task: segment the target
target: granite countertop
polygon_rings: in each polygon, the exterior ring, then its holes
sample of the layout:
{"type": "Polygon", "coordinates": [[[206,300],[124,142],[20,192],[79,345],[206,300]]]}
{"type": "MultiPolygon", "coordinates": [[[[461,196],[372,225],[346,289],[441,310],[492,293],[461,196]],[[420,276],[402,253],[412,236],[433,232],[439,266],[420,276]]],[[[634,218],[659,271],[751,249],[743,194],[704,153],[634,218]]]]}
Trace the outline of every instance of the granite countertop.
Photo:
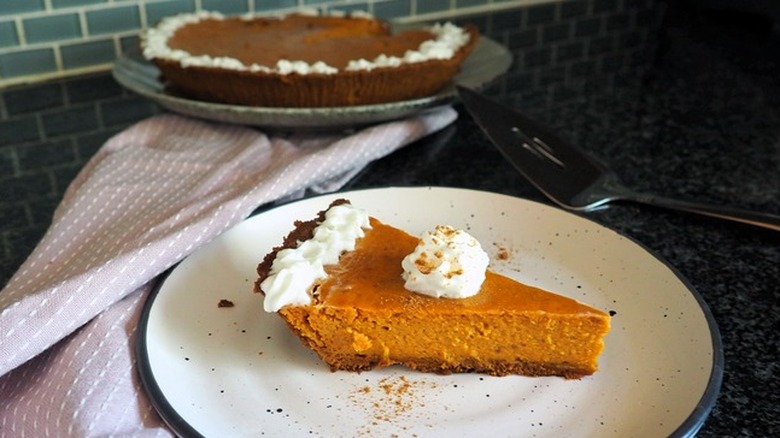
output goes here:
{"type": "MultiPolygon", "coordinates": [[[[610,164],[630,187],[643,192],[741,207],[780,214],[780,52],[780,36],[760,17],[748,14],[727,14],[683,8],[660,8],[652,1],[649,12],[631,13],[632,26],[645,17],[662,18],[638,39],[634,28],[619,38],[634,50],[613,69],[610,58],[601,57],[598,64],[588,64],[587,52],[597,46],[596,39],[588,42],[578,61],[561,69],[550,60],[567,53],[562,44],[545,56],[543,49],[523,48],[528,34],[500,31],[498,24],[509,15],[471,17],[494,31],[493,37],[517,50],[516,65],[502,82],[491,87],[488,92],[556,129],[560,134],[610,164]]],[[[699,436],[780,436],[780,379],[778,365],[780,314],[780,234],[722,221],[621,203],[585,216],[638,241],[677,269],[704,298],[720,329],[726,363],[720,395],[699,436]]],[[[154,104],[122,90],[106,73],[3,90],[3,118],[0,122],[0,230],[2,234],[0,284],[5,284],[40,238],[62,193],[83,164],[107,137],[136,121],[160,111],[154,104]]],[[[508,194],[550,204],[500,156],[458,105],[459,121],[442,132],[367,166],[347,188],[422,185],[465,187],[508,194]]],[[[557,9],[549,24],[552,29],[564,16],[564,9],[557,9]]],[[[535,15],[526,11],[520,13],[526,26],[535,15]]],[[[613,30],[630,25],[615,18],[613,30]]],[[[547,31],[537,31],[542,40],[547,31]]]]}

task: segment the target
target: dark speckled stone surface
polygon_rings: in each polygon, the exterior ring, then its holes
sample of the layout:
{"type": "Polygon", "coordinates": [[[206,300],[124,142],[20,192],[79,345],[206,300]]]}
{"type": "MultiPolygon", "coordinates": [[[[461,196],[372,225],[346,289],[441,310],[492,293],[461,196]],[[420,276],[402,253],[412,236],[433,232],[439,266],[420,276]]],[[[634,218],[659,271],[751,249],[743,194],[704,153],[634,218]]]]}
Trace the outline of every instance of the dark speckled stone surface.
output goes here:
{"type": "MultiPolygon", "coordinates": [[[[740,13],[702,10],[680,6],[656,7],[662,3],[624,0],[619,2],[575,2],[570,5],[503,13],[492,17],[474,17],[492,36],[516,50],[517,65],[490,93],[556,129],[563,136],[610,164],[627,184],[638,191],[780,213],[780,36],[763,17],[740,13]],[[662,25],[637,31],[635,24],[658,16],[664,12],[662,25]],[[618,42],[641,50],[609,54],[618,42]],[[594,9],[608,3],[619,8],[614,15],[594,9]],[[558,21],[586,13],[568,25],[568,35],[558,21]],[[537,29],[505,30],[519,22],[537,29]],[[633,3],[649,6],[625,13],[633,3]]],[[[719,325],[726,359],[720,397],[698,436],[705,437],[780,437],[780,234],[720,221],[621,203],[586,216],[636,240],[675,267],[704,298],[719,325]]],[[[103,75],[13,90],[5,93],[4,120],[0,126],[0,224],[3,242],[0,269],[0,284],[4,284],[39,239],[62,191],[89,155],[113,132],[156,111],[146,102],[122,92],[103,75]],[[64,105],[77,122],[62,123],[69,115],[51,107],[24,99],[28,91],[39,99],[50,98],[53,105],[64,105]],[[76,93],[80,89],[101,91],[93,96],[76,93]],[[39,134],[33,131],[42,126],[50,131],[39,134]],[[79,131],[56,135],[63,129],[79,131]],[[30,147],[11,149],[21,143],[30,147]]],[[[549,203],[500,156],[463,111],[458,121],[447,130],[369,165],[346,188],[422,185],[465,187],[493,191],[549,203]]]]}

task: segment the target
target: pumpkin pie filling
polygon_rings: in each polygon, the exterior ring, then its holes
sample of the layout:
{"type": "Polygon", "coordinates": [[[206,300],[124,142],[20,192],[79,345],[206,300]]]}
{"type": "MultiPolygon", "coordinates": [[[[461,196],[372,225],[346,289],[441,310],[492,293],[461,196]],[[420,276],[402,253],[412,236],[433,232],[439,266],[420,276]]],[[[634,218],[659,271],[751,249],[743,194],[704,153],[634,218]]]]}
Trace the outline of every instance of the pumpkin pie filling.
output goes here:
{"type": "MultiPolygon", "coordinates": [[[[344,252],[336,264],[325,266],[326,278],[315,285],[310,292],[310,304],[284,306],[278,312],[294,332],[334,370],[362,371],[397,364],[421,371],[438,373],[477,372],[495,375],[519,374],[534,376],[553,375],[576,379],[594,373],[598,368],[597,359],[604,346],[603,339],[610,327],[610,317],[605,313],[574,300],[523,284],[488,270],[477,295],[462,299],[436,298],[412,292],[403,287],[401,260],[415,249],[420,239],[370,217],[370,227],[356,243],[354,250],[344,252]]],[[[298,242],[310,232],[319,220],[298,226],[285,243],[298,242]]],[[[255,291],[262,292],[260,285],[267,276],[277,247],[258,267],[259,278],[255,291]]]]}
{"type": "Polygon", "coordinates": [[[204,20],[197,26],[184,26],[169,39],[169,47],[188,52],[194,56],[207,55],[235,58],[248,66],[255,64],[274,67],[279,60],[302,61],[312,64],[321,62],[338,69],[346,69],[352,59],[373,59],[381,54],[400,57],[410,50],[415,50],[426,40],[433,38],[431,32],[419,30],[404,32],[398,35],[389,35],[388,27],[377,21],[364,19],[348,21],[344,18],[330,17],[319,17],[315,22],[310,16],[292,15],[283,19],[261,19],[249,21],[236,18],[224,20],[204,20]],[[345,21],[351,23],[350,27],[344,26],[345,21]]]}

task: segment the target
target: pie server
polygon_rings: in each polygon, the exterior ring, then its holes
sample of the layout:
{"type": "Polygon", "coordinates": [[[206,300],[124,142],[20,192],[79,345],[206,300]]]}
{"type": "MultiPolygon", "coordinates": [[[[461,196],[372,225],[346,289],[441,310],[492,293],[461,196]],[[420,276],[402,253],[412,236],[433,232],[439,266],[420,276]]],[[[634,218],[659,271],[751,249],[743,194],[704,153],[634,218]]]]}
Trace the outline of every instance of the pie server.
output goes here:
{"type": "Polygon", "coordinates": [[[728,220],[773,230],[780,231],[780,216],[728,207],[685,201],[638,193],[624,186],[616,174],[595,158],[559,137],[546,127],[530,119],[514,109],[502,104],[466,87],[458,86],[458,92],[464,106],[487,136],[510,163],[538,189],[554,202],[567,209],[579,211],[589,211],[614,201],[632,202],[728,220]]]}

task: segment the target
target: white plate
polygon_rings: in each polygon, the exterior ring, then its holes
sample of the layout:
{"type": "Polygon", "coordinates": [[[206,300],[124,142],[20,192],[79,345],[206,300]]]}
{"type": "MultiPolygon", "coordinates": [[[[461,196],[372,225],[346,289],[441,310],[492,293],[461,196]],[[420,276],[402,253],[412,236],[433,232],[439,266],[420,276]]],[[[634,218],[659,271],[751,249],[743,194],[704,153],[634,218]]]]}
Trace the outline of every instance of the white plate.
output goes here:
{"type": "Polygon", "coordinates": [[[543,204],[498,194],[459,189],[425,187],[371,189],[305,199],[264,212],[245,221],[193,254],[172,270],[146,304],[140,326],[138,350],[142,379],[160,415],[182,436],[485,436],[582,436],[606,437],[687,436],[698,430],[715,402],[722,378],[723,356],[717,326],[702,299],[673,269],[633,241],[591,221],[543,204]],[[257,263],[290,229],[294,220],[311,218],[335,197],[345,197],[384,221],[415,233],[446,223],[471,231],[491,255],[508,250],[509,259],[492,262],[492,269],[615,313],[597,374],[578,380],[466,374],[444,376],[415,372],[398,366],[364,373],[332,372],[289,331],[279,316],[262,311],[262,298],[251,292],[257,263]],[[235,303],[233,308],[217,308],[221,298],[235,303]]]}
{"type": "MultiPolygon", "coordinates": [[[[435,95],[418,99],[380,104],[343,107],[311,108],[288,108],[258,107],[213,103],[191,99],[169,92],[160,78],[160,72],[155,66],[142,57],[138,50],[130,50],[117,60],[112,70],[114,78],[122,85],[130,90],[154,101],[163,107],[181,114],[210,120],[284,130],[290,129],[315,131],[320,130],[338,130],[397,119],[451,103],[455,100],[457,92],[453,84],[435,95]]],[[[477,89],[485,87],[505,73],[511,64],[512,56],[505,47],[483,35],[471,55],[463,62],[459,73],[453,78],[453,82],[477,89]]]]}

